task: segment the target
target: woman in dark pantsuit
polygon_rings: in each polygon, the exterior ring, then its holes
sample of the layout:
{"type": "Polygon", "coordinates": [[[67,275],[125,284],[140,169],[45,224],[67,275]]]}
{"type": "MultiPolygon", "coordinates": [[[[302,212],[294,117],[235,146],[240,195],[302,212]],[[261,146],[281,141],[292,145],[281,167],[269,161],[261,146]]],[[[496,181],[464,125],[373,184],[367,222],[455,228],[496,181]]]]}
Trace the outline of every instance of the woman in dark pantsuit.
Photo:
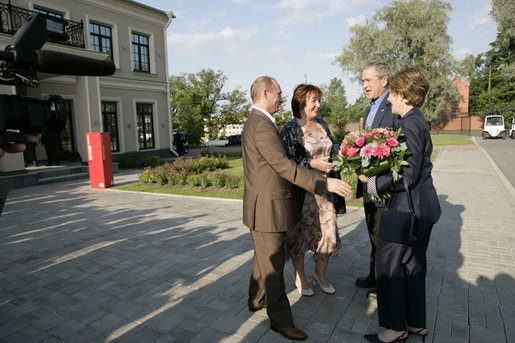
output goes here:
{"type": "Polygon", "coordinates": [[[407,340],[408,334],[416,334],[424,339],[427,334],[426,321],[425,276],[427,268],[426,253],[432,228],[439,218],[441,211],[431,175],[432,165],[430,159],[433,148],[427,122],[419,107],[423,104],[429,85],[421,68],[410,66],[390,78],[390,94],[388,99],[392,105],[392,112],[401,116],[399,125],[406,138],[408,149],[411,153],[407,158],[408,165],[402,167],[402,179],[394,183],[392,174],[388,173],[367,178],[363,175],[359,176],[360,180],[367,183],[368,191],[377,198],[384,191],[388,191],[391,195],[389,206],[392,211],[409,211],[409,206],[404,186],[405,179],[412,198],[416,218],[415,229],[416,241],[410,245],[380,240],[377,249],[375,266],[376,270],[379,325],[386,328],[377,334],[364,335],[369,340],[375,342],[395,342],[407,340]]]}

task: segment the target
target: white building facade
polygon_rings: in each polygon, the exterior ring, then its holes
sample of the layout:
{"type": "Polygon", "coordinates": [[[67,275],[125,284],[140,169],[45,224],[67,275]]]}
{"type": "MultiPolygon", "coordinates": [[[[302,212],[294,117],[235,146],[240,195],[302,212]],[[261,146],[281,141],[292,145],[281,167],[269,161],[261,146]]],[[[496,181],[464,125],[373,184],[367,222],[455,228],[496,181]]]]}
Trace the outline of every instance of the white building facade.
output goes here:
{"type": "MultiPolygon", "coordinates": [[[[0,50],[8,45],[19,26],[35,12],[39,12],[65,19],[71,24],[66,28],[71,37],[65,42],[47,41],[42,49],[97,59],[111,59],[117,67],[114,75],[105,77],[89,76],[68,76],[38,73],[40,84],[37,88],[0,85],[0,93],[21,95],[42,98],[50,94],[56,94],[63,97],[67,114],[66,126],[60,136],[58,149],[61,159],[65,160],[71,156],[79,156],[83,162],[87,161],[87,155],[85,137],[87,132],[109,132],[111,137],[111,150],[114,161],[125,155],[150,155],[171,156],[172,132],[169,102],[166,30],[174,17],[172,12],[165,12],[130,0],[58,0],[10,1],[0,0],[2,26],[0,30],[0,50]]],[[[23,154],[16,154],[0,161],[0,172],[23,169],[23,154]]],[[[42,144],[38,144],[36,152],[39,160],[45,160],[45,151],[42,144]]]]}

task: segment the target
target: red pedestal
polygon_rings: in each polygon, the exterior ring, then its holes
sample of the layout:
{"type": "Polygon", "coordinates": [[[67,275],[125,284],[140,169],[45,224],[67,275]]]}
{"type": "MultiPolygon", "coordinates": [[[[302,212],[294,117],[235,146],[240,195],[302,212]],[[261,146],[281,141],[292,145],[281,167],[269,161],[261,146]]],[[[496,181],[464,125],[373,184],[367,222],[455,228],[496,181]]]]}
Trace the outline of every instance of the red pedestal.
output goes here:
{"type": "Polygon", "coordinates": [[[108,188],[114,186],[114,182],[110,144],[110,137],[108,132],[95,132],[93,133],[86,133],[87,150],[88,158],[89,172],[91,187],[94,188],[108,188]]]}

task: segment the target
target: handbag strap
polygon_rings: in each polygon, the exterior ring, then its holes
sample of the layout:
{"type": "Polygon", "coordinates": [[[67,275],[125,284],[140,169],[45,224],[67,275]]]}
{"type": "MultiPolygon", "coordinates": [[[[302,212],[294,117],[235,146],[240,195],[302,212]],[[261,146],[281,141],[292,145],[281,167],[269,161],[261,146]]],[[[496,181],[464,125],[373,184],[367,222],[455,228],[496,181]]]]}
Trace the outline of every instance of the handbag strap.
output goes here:
{"type": "MultiPolygon", "coordinates": [[[[414,208],[412,199],[410,191],[408,187],[407,181],[405,177],[403,177],[403,182],[405,191],[407,195],[408,203],[409,207],[409,211],[414,214],[414,208]]],[[[388,211],[390,206],[391,201],[391,197],[390,197],[386,206],[385,210],[388,211]]]]}

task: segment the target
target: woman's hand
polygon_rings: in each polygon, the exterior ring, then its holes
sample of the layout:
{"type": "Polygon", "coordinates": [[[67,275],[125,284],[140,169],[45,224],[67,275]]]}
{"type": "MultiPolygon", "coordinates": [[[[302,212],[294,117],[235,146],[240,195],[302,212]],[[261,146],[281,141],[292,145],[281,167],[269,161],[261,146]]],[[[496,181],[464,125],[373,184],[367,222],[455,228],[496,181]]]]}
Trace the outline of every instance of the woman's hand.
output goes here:
{"type": "Polygon", "coordinates": [[[368,182],[368,178],[364,175],[357,172],[356,173],[358,177],[358,178],[361,182],[366,184],[368,182]]]}
{"type": "Polygon", "coordinates": [[[329,157],[321,157],[323,158],[312,159],[310,162],[310,164],[311,168],[320,170],[320,171],[324,172],[328,172],[332,169],[332,165],[331,162],[328,161],[329,157]]]}

